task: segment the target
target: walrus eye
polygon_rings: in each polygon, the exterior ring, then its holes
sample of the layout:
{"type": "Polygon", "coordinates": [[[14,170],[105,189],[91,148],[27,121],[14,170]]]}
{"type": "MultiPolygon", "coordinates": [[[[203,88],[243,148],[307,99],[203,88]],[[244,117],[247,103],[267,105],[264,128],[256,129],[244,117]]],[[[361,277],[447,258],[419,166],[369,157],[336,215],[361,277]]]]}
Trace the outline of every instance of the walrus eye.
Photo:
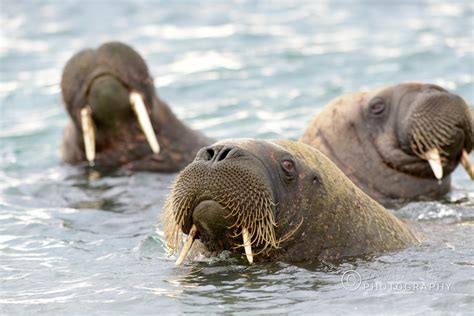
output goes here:
{"type": "Polygon", "coordinates": [[[371,114],[374,116],[379,116],[385,112],[386,106],[385,100],[379,97],[372,100],[372,101],[369,106],[370,115],[371,114]]]}
{"type": "Polygon", "coordinates": [[[317,186],[321,185],[321,180],[319,176],[318,175],[314,175],[316,176],[313,176],[312,181],[314,185],[319,185],[317,186]]]}
{"type": "Polygon", "coordinates": [[[285,172],[290,173],[290,174],[294,172],[295,168],[294,166],[294,162],[290,160],[283,160],[281,163],[282,168],[285,172]]]}

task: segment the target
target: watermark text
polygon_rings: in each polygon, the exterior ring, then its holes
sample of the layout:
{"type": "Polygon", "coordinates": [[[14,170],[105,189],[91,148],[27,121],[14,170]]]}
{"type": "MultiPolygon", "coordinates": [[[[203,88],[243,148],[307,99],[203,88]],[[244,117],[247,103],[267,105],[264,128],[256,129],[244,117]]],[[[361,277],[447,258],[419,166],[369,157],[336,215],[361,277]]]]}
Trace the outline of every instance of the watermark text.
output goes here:
{"type": "Polygon", "coordinates": [[[363,280],[360,274],[354,270],[346,270],[341,277],[341,284],[344,289],[350,291],[362,290],[367,292],[374,291],[405,292],[430,291],[447,292],[451,290],[453,284],[446,282],[424,281],[387,281],[385,282],[381,281],[363,280]]]}

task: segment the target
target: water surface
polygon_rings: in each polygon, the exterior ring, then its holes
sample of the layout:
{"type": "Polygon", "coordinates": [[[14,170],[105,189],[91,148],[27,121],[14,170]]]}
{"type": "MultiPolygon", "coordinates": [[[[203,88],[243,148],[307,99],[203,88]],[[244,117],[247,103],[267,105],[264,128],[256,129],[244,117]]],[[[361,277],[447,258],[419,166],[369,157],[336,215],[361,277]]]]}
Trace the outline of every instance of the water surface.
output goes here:
{"type": "Polygon", "coordinates": [[[239,1],[190,2],[140,1],[61,1],[43,2],[2,0],[1,4],[0,77],[0,184],[0,312],[14,314],[63,313],[222,313],[226,312],[302,314],[321,313],[471,313],[474,309],[474,185],[459,168],[454,172],[452,193],[442,202],[419,202],[410,204],[397,211],[397,215],[412,222],[424,241],[419,246],[373,258],[338,264],[309,262],[298,264],[278,262],[249,267],[241,257],[224,254],[217,258],[174,267],[174,258],[166,257],[159,220],[164,199],[174,175],[113,173],[103,174],[61,163],[58,150],[68,118],[63,108],[59,85],[62,67],[75,52],[86,47],[96,47],[105,41],[118,40],[131,44],[144,56],[154,76],[158,93],[186,123],[214,138],[247,137],[297,139],[318,109],[339,94],[415,80],[435,83],[459,94],[470,104],[474,104],[474,4],[470,1],[357,1],[285,1],[271,2],[239,1]]]}

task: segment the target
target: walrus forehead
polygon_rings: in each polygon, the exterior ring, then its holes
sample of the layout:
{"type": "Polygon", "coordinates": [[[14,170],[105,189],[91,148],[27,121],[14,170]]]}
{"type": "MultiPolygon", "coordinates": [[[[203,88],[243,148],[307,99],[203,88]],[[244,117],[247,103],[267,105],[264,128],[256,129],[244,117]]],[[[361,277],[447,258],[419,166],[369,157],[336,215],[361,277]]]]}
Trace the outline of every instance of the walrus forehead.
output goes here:
{"type": "Polygon", "coordinates": [[[97,49],[98,58],[98,64],[102,65],[106,65],[110,68],[115,70],[120,77],[127,81],[134,82],[141,82],[148,81],[150,76],[148,71],[148,67],[143,59],[134,49],[127,45],[117,42],[105,43],[97,49]]]}
{"type": "Polygon", "coordinates": [[[236,138],[234,139],[228,139],[216,142],[214,145],[227,146],[234,146],[246,151],[250,152],[260,157],[264,156],[271,155],[276,152],[283,152],[287,150],[275,142],[266,140],[255,139],[249,138],[236,138]]]}
{"type": "Polygon", "coordinates": [[[360,93],[364,96],[361,100],[360,104],[367,104],[373,99],[377,97],[381,97],[394,104],[398,103],[403,96],[408,92],[413,92],[418,91],[423,84],[414,82],[408,82],[406,83],[402,83],[395,85],[386,86],[380,87],[367,91],[360,93]]]}
{"type": "Polygon", "coordinates": [[[137,52],[127,45],[116,42],[102,44],[98,49],[87,49],[78,53],[71,58],[66,65],[63,72],[61,83],[64,98],[67,104],[76,104],[82,107],[90,84],[92,83],[94,79],[103,75],[112,75],[129,87],[137,89],[138,87],[146,85],[152,85],[153,81],[149,73],[148,68],[145,62],[137,52]]]}
{"type": "Polygon", "coordinates": [[[339,176],[343,174],[339,169],[329,158],[314,147],[301,142],[297,142],[288,140],[277,140],[272,142],[283,148],[297,160],[297,164],[301,169],[300,171],[310,172],[314,172],[324,177],[325,175],[331,177],[337,175],[339,176]]]}
{"type": "Polygon", "coordinates": [[[432,84],[428,83],[416,82],[403,82],[396,85],[382,87],[374,90],[369,93],[369,100],[375,97],[380,96],[390,100],[392,104],[397,106],[404,105],[405,101],[411,100],[410,98],[406,98],[407,94],[416,97],[432,93],[450,93],[442,87],[432,84]]]}
{"type": "Polygon", "coordinates": [[[312,162],[316,159],[318,159],[318,155],[322,155],[317,149],[311,146],[307,145],[303,143],[286,140],[275,140],[271,142],[275,146],[291,154],[294,158],[308,163],[312,162]]]}
{"type": "Polygon", "coordinates": [[[230,146],[236,146],[241,149],[248,151],[267,162],[269,161],[263,158],[269,158],[274,161],[278,161],[280,159],[284,159],[292,157],[296,160],[299,166],[310,169],[323,169],[332,164],[327,157],[314,147],[303,143],[289,140],[267,140],[245,139],[227,139],[216,143],[215,145],[230,146]]]}
{"type": "Polygon", "coordinates": [[[213,145],[224,145],[222,146],[229,145],[234,145],[242,148],[249,147],[259,142],[263,142],[265,141],[249,138],[228,138],[230,139],[225,139],[217,142],[213,145]]]}

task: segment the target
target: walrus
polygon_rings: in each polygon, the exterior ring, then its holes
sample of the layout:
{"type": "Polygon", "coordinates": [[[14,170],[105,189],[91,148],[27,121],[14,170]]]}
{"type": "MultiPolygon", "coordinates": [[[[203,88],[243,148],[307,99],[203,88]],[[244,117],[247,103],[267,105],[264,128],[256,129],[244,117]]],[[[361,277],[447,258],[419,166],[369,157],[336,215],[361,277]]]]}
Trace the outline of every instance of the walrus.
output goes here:
{"type": "Polygon", "coordinates": [[[67,162],[76,164],[88,161],[92,165],[116,168],[121,167],[134,170],[143,170],[163,172],[177,172],[190,163],[199,149],[213,142],[201,134],[190,129],[175,116],[168,105],[157,96],[147,65],[138,53],[128,45],[118,42],[108,42],[95,49],[86,49],[74,55],[65,65],[62,76],[61,87],[64,103],[71,120],[64,133],[62,152],[63,159],[67,162]]]}
{"type": "Polygon", "coordinates": [[[305,144],[287,140],[270,141],[247,139],[221,141],[199,151],[194,161],[179,174],[165,203],[163,215],[164,234],[170,253],[175,253],[181,246],[182,232],[189,235],[176,264],[181,264],[188,254],[193,243],[206,254],[216,254],[224,250],[244,254],[249,262],[276,260],[288,261],[321,260],[329,261],[375,254],[400,249],[417,243],[417,239],[408,227],[378,203],[353,184],[331,161],[315,148],[305,144]]]}
{"type": "Polygon", "coordinates": [[[385,205],[390,205],[397,200],[437,199],[446,194],[450,188],[450,175],[460,161],[472,178],[474,178],[474,170],[468,156],[472,149],[474,141],[474,128],[473,117],[466,102],[459,96],[451,93],[437,85],[420,83],[403,83],[373,91],[348,94],[333,100],[319,112],[304,132],[299,141],[315,147],[328,156],[350,179],[370,196],[385,205]]]}

